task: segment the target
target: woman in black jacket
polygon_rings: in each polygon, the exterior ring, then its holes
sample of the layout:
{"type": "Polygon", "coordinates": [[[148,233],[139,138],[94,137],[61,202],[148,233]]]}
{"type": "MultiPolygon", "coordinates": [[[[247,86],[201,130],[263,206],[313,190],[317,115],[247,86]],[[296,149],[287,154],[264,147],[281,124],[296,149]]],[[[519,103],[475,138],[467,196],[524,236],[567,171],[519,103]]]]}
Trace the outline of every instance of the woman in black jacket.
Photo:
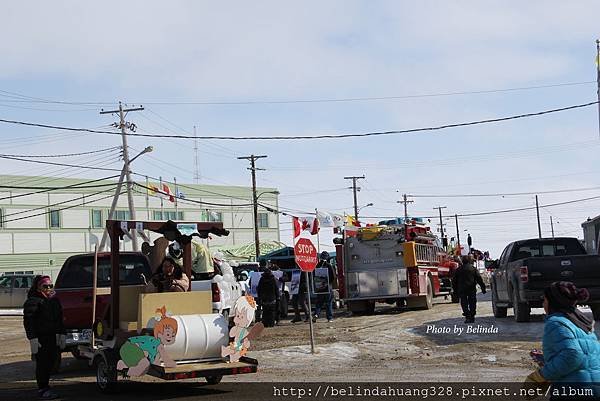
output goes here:
{"type": "Polygon", "coordinates": [[[50,375],[55,364],[60,350],[64,349],[66,337],[63,322],[62,306],[55,296],[54,286],[50,277],[38,275],[34,279],[23,307],[23,321],[26,334],[30,344],[32,358],[36,363],[36,379],[38,387],[38,394],[40,399],[54,399],[59,396],[49,388],[50,375]]]}

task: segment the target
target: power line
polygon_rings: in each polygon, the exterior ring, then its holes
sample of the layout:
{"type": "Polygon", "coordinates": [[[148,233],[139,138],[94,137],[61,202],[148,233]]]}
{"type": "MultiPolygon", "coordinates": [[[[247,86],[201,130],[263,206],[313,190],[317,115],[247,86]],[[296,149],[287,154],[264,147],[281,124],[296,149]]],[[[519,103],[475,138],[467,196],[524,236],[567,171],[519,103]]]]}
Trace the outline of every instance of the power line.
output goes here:
{"type": "MultiPolygon", "coordinates": [[[[381,136],[403,134],[430,131],[435,131],[452,128],[494,123],[538,116],[577,109],[599,104],[599,100],[591,102],[536,112],[515,115],[504,117],[459,123],[455,123],[436,126],[409,129],[349,134],[309,135],[287,136],[244,136],[240,137],[230,136],[204,136],[198,139],[227,140],[295,140],[334,139],[364,137],[381,136]]],[[[83,128],[67,127],[34,123],[12,120],[0,119],[0,122],[11,124],[53,129],[111,135],[122,135],[121,133],[109,131],[105,131],[83,128]]],[[[134,137],[169,138],[186,139],[194,139],[194,135],[181,135],[149,134],[137,133],[128,135],[134,137]]]]}
{"type": "Polygon", "coordinates": [[[520,196],[527,195],[546,194],[557,193],[578,192],[585,191],[596,190],[600,189],[600,185],[595,187],[577,188],[570,189],[554,190],[526,192],[504,193],[477,194],[450,194],[444,195],[440,194],[420,195],[412,195],[413,197],[424,198],[442,198],[465,197],[486,197],[509,196],[520,196]]]}
{"type": "MultiPolygon", "coordinates": [[[[237,204],[227,204],[208,202],[190,199],[188,198],[177,198],[182,200],[198,204],[203,204],[212,206],[233,207],[243,207],[250,206],[254,205],[251,203],[235,205],[237,204]]],[[[144,185],[143,185],[136,182],[133,183],[137,186],[145,189],[154,191],[154,189],[144,185]]],[[[163,193],[161,189],[159,189],[159,192],[163,193]]],[[[178,186],[182,186],[179,183],[178,186]]],[[[166,182],[168,181],[164,181],[162,182],[166,182]]]]}
{"type": "Polygon", "coordinates": [[[62,154],[46,155],[24,155],[4,154],[0,154],[0,156],[3,156],[17,158],[23,157],[24,158],[49,158],[70,157],[87,155],[107,152],[121,148],[119,145],[114,147],[106,148],[97,150],[77,153],[62,154]]]}
{"type": "MultiPolygon", "coordinates": [[[[377,101],[409,99],[453,96],[477,94],[484,94],[533,90],[582,85],[596,83],[596,81],[584,81],[580,82],[557,83],[553,84],[532,86],[466,91],[460,91],[392,96],[366,97],[332,98],[310,99],[272,100],[226,101],[187,101],[143,102],[133,102],[148,105],[248,105],[273,104],[324,103],[358,102],[363,101],[377,101]]],[[[0,92],[8,94],[3,96],[9,97],[15,100],[5,100],[8,102],[38,103],[70,105],[108,105],[112,102],[97,102],[63,101],[53,100],[31,97],[12,92],[0,90],[0,92]]]]}
{"type": "MultiPolygon", "coordinates": [[[[52,212],[65,210],[86,205],[87,204],[96,202],[110,198],[111,198],[115,195],[112,194],[111,195],[86,202],[84,201],[80,206],[79,204],[75,205],[67,206],[62,208],[50,210],[46,212],[36,214],[12,219],[3,220],[3,223],[22,220],[30,218],[49,214],[52,212]]],[[[123,191],[121,194],[124,193],[123,191]]]]}
{"type": "Polygon", "coordinates": [[[77,165],[62,163],[52,162],[46,161],[30,160],[18,157],[13,157],[4,155],[0,155],[0,158],[25,162],[36,163],[48,165],[64,166],[69,167],[85,169],[89,169],[105,171],[121,171],[121,169],[102,167],[97,167],[81,165],[77,165]]]}
{"type": "Polygon", "coordinates": [[[74,184],[61,187],[55,187],[51,189],[44,189],[39,191],[21,194],[14,195],[0,198],[0,201],[8,199],[12,199],[25,196],[49,192],[56,190],[63,189],[61,190],[73,188],[76,189],[83,185],[115,178],[119,175],[115,175],[113,176],[105,177],[98,179],[88,181],[74,184]]]}

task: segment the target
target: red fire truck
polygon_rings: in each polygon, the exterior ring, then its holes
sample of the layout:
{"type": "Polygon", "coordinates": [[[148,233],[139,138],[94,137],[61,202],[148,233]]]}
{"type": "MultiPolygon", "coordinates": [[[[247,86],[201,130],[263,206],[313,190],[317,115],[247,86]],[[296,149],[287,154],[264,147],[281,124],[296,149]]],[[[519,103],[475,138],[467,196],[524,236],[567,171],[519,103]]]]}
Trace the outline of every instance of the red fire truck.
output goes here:
{"type": "Polygon", "coordinates": [[[432,234],[429,228],[419,221],[411,220],[401,224],[382,224],[362,228],[350,235],[337,239],[336,246],[340,297],[344,299],[350,311],[354,313],[373,313],[376,301],[414,308],[431,309],[434,296],[452,296],[451,278],[458,266],[444,250],[436,236],[432,234]]]}

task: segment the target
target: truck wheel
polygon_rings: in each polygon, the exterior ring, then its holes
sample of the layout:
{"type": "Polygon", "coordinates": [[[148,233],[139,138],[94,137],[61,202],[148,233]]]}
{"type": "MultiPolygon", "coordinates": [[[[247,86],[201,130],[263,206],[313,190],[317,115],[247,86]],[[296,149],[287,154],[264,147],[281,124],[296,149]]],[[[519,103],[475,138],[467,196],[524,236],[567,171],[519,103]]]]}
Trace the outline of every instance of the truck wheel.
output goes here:
{"type": "Polygon", "coordinates": [[[495,289],[493,285],[492,285],[490,291],[491,289],[492,297],[492,305],[493,313],[494,317],[499,318],[506,318],[507,316],[507,307],[503,307],[497,306],[497,297],[495,289]]]}
{"type": "Polygon", "coordinates": [[[207,384],[211,385],[215,385],[220,383],[222,379],[223,376],[221,375],[217,376],[209,376],[205,377],[207,384]]]}
{"type": "Polygon", "coordinates": [[[96,356],[96,381],[98,389],[103,393],[112,393],[116,392],[118,382],[115,358],[110,354],[96,356]]]}
{"type": "Polygon", "coordinates": [[[517,291],[513,291],[513,309],[516,322],[530,322],[530,315],[531,309],[528,303],[519,302],[518,295],[517,291]]]}
{"type": "Polygon", "coordinates": [[[594,320],[600,320],[600,305],[596,304],[597,305],[590,305],[590,308],[592,311],[593,316],[594,320]]]}

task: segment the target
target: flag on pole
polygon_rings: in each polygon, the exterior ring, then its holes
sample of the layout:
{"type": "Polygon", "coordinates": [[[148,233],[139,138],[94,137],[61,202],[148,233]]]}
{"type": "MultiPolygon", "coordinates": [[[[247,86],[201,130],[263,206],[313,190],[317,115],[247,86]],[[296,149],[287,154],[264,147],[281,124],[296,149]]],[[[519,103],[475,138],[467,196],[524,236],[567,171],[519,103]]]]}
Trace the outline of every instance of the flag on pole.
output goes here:
{"type": "Polygon", "coordinates": [[[337,214],[329,214],[332,216],[333,226],[337,228],[341,228],[344,226],[344,222],[345,220],[344,216],[337,214]]]}
{"type": "Polygon", "coordinates": [[[322,227],[334,227],[334,220],[332,215],[328,213],[319,211],[317,211],[316,214],[318,222],[321,228],[322,227]]]}
{"type": "Polygon", "coordinates": [[[315,217],[293,217],[294,238],[298,237],[302,231],[309,231],[311,235],[316,235],[319,231],[319,220],[315,217]]]}
{"type": "Polygon", "coordinates": [[[174,202],[175,200],[175,198],[168,185],[164,183],[162,185],[162,191],[168,198],[170,202],[174,202]]]}
{"type": "Polygon", "coordinates": [[[159,192],[159,188],[156,186],[152,184],[149,184],[147,189],[148,195],[153,196],[154,196],[159,192]]]}
{"type": "Polygon", "coordinates": [[[186,199],[185,195],[181,190],[177,190],[176,197],[180,199],[186,199]]]}

